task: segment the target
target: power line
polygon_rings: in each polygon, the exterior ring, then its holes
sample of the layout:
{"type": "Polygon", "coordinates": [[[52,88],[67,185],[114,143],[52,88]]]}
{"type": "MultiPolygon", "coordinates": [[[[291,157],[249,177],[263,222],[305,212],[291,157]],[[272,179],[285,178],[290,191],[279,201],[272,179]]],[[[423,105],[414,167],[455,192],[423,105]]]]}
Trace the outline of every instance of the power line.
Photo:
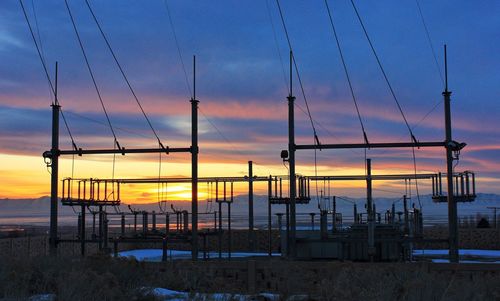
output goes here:
{"type": "MultiPolygon", "coordinates": [[[[66,113],[94,123],[99,124],[105,127],[108,127],[107,123],[85,116],[81,114],[70,111],[66,111],[66,113]]],[[[120,127],[115,126],[114,129],[122,132],[131,134],[145,138],[151,138],[151,136],[148,136],[126,128],[120,127]]]]}
{"type": "Polygon", "coordinates": [[[283,60],[279,46],[278,40],[274,23],[269,5],[269,0],[266,0],[266,6],[270,23],[272,28],[275,45],[277,54],[278,54],[282,69],[283,77],[285,86],[287,91],[289,90],[286,73],[283,60]]]}
{"type": "Polygon", "coordinates": [[[172,31],[176,46],[178,54],[182,67],[185,79],[186,85],[186,87],[192,99],[193,95],[188,77],[186,69],[182,55],[179,44],[176,32],[170,10],[168,5],[167,0],[164,0],[164,6],[165,6],[169,21],[172,31]]]}
{"type": "MultiPolygon", "coordinates": [[[[395,101],[403,119],[409,131],[409,133],[413,142],[417,143],[417,140],[414,135],[412,129],[409,125],[401,106],[397,98],[384,69],[372,42],[369,36],[365,26],[353,0],[350,1],[358,19],[375,58],[392,95],[394,100],[395,101]]],[[[418,201],[421,208],[417,177],[417,167],[416,160],[415,147],[412,147],[412,155],[415,177],[415,183],[418,201]]]]}
{"type": "Polygon", "coordinates": [[[318,144],[320,144],[314,124],[313,120],[309,107],[308,102],[303,85],[298,67],[297,63],[293,54],[293,48],[291,42],[286,25],[284,18],[284,16],[280,5],[279,0],[276,0],[282,23],[288,44],[291,54],[291,59],[293,63],[299,83],[302,95],[304,99],[306,106],[307,111],[313,131],[315,141],[313,142],[318,144]]]}
{"type": "MultiPolygon", "coordinates": [[[[40,60],[41,62],[49,85],[50,91],[54,97],[55,101],[54,105],[60,105],[53,85],[50,77],[44,56],[42,45],[41,37],[39,31],[38,23],[36,17],[34,6],[33,7],[38,35],[39,36],[40,46],[38,44],[35,35],[28,17],[24,6],[22,0],[19,0],[24,16],[32,37],[34,43],[40,60]]],[[[72,145],[76,151],[77,148],[74,139],[66,119],[63,113],[62,109],[59,109],[64,122],[67,131],[70,137],[72,145]]]]}
{"type": "Polygon", "coordinates": [[[438,62],[436,53],[431,39],[429,30],[422,12],[420,4],[418,0],[415,0],[416,4],[426,35],[431,51],[433,56],[437,71],[438,71],[440,77],[443,84],[444,86],[444,80],[442,72],[438,62]]]}
{"type": "Polygon", "coordinates": [[[343,67],[349,87],[352,98],[362,130],[364,139],[366,144],[369,144],[367,136],[365,129],[360,112],[355,95],[350,77],[344,57],[342,49],[340,42],[334,23],[332,14],[327,0],[324,1],[328,13],[329,19],[333,32],[336,43],[339,53],[343,67]]]}
{"type": "MultiPolygon", "coordinates": [[[[270,21],[276,46],[276,51],[278,55],[281,65],[283,73],[285,88],[286,86],[286,90],[289,90],[287,78],[283,60],[279,47],[276,31],[271,13],[269,5],[269,0],[266,0],[266,8],[267,8],[270,21]]],[[[333,138],[338,140],[341,141],[341,139],[339,138],[326,128],[323,124],[316,120],[314,120],[314,124],[318,126],[333,138]]],[[[301,106],[296,102],[295,101],[294,105],[307,116],[309,117],[309,115],[307,111],[301,106]]],[[[357,150],[351,149],[349,150],[354,153],[359,153],[357,150]]]]}
{"type": "Polygon", "coordinates": [[[114,144],[120,148],[117,139],[115,132],[112,125],[108,114],[102,98],[97,84],[91,67],[86,53],[79,33],[74,19],[69,6],[67,0],[65,0],[65,4],[69,14],[72,24],[74,30],[81,50],[88,70],[90,74],[92,81],[98,97],[107,120],[111,131],[114,138],[114,144]]]}
{"type": "Polygon", "coordinates": [[[36,29],[38,37],[39,45],[40,43],[41,59],[42,59],[44,63],[46,63],[44,50],[43,49],[43,45],[39,28],[38,21],[38,20],[35,7],[34,0],[31,0],[31,2],[35,24],[36,29]]]}
{"type": "Polygon", "coordinates": [[[354,2],[354,0],[350,0],[350,1],[358,19],[363,30],[365,36],[368,42],[379,67],[387,84],[391,94],[407,127],[411,136],[411,139],[416,143],[416,139],[408,122],[404,113],[397,97],[394,91],[386,73],[384,69],[377,53],[367,31],[362,19],[354,2]]]}
{"type": "MultiPolygon", "coordinates": [[[[184,61],[180,48],[180,44],[178,40],[170,9],[168,5],[168,1],[164,0],[164,3],[167,14],[172,31],[177,50],[179,58],[183,71],[185,79],[187,89],[192,99],[193,95],[188,77],[184,61]]],[[[205,114],[201,108],[199,108],[199,111],[204,118],[216,131],[221,138],[228,144],[232,146],[233,151],[241,155],[245,155],[238,150],[232,143],[222,132],[216,125],[213,121],[209,119],[207,115],[205,114]]]]}
{"type": "Polygon", "coordinates": [[[42,55],[41,50],[38,44],[30,22],[28,17],[23,3],[22,0],[19,0],[19,2],[23,11],[24,16],[30,31],[32,38],[34,42],[40,59],[46,76],[48,82],[52,93],[55,94],[54,92],[54,88],[48,72],[48,68],[47,67],[44,59],[42,55]]]}
{"type": "Polygon", "coordinates": [[[130,91],[137,103],[149,126],[157,139],[160,146],[164,148],[158,135],[157,134],[145,112],[138,98],[127,77],[113,50],[97,18],[92,9],[88,0],[85,0],[87,6],[106,44],[112,55],[114,60],[118,67],[130,91]]]}
{"type": "MultiPolygon", "coordinates": [[[[303,98],[306,106],[307,114],[309,118],[313,132],[313,143],[319,145],[320,145],[313,119],[310,110],[298,67],[298,65],[296,61],[293,53],[293,49],[284,18],[284,16],[280,5],[279,0],[276,0],[281,20],[290,51],[290,86],[289,84],[290,92],[290,98],[292,95],[292,63],[293,63],[303,98]]],[[[317,150],[315,147],[314,152],[314,169],[315,175],[317,178],[317,150]]],[[[316,179],[315,184],[316,195],[318,195],[318,184],[316,179]]],[[[319,199],[317,199],[318,203],[319,206],[319,199]]]]}

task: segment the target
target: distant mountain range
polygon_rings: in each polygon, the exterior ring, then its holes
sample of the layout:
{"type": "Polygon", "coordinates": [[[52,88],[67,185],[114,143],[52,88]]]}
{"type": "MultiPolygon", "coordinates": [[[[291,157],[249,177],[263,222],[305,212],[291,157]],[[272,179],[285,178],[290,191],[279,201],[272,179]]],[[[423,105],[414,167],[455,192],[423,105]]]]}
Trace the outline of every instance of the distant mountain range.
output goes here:
{"type": "MultiPolygon", "coordinates": [[[[43,221],[48,221],[48,217],[50,213],[50,198],[46,196],[34,199],[0,199],[0,224],[22,223],[29,217],[36,217],[43,221]]],[[[463,216],[479,214],[492,214],[492,210],[486,208],[493,206],[500,206],[500,195],[496,194],[478,194],[477,198],[474,202],[468,203],[459,203],[458,209],[459,215],[463,216]]],[[[424,217],[441,218],[445,218],[447,214],[447,208],[446,203],[434,203],[430,195],[422,195],[420,198],[420,203],[423,209],[424,217]]],[[[364,211],[365,198],[354,198],[342,197],[337,199],[337,212],[341,212],[347,216],[352,216],[353,208],[352,201],[357,204],[358,212],[364,211]],[[351,202],[343,200],[341,198],[350,200],[351,202]]],[[[231,209],[234,217],[245,217],[248,213],[248,195],[240,195],[235,197],[231,209]]],[[[402,201],[397,201],[401,198],[393,198],[387,197],[374,199],[378,212],[384,212],[391,208],[392,203],[396,201],[396,210],[401,211],[403,206],[402,201]]],[[[263,217],[267,215],[267,195],[254,195],[254,208],[255,216],[263,217]]],[[[297,205],[297,213],[302,214],[314,212],[318,212],[318,201],[314,196],[308,205],[297,205]]],[[[132,204],[131,207],[136,210],[143,210],[161,212],[157,202],[145,204],[132,204]]],[[[68,219],[81,209],[75,206],[74,210],[70,207],[59,204],[59,215],[68,219]]],[[[204,212],[218,210],[218,205],[214,202],[208,203],[204,200],[199,202],[199,212],[204,212]]],[[[186,210],[191,211],[191,203],[184,201],[168,202],[167,211],[171,211],[170,207],[172,203],[176,209],[186,210]]],[[[279,212],[285,212],[285,205],[272,205],[273,214],[279,212]]],[[[409,207],[415,202],[415,206],[419,207],[419,203],[415,195],[408,203],[409,207]]],[[[128,212],[127,204],[122,204],[118,210],[128,212]]],[[[227,211],[227,204],[222,204],[224,215],[227,211]]]]}

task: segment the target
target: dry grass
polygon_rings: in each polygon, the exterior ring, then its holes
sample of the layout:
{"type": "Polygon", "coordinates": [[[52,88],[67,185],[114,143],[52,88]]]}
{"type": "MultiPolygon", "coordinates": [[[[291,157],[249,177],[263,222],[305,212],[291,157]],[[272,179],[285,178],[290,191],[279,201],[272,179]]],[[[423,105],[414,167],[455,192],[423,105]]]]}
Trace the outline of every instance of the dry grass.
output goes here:
{"type": "Polygon", "coordinates": [[[56,295],[59,300],[156,300],[154,296],[147,293],[142,287],[164,287],[169,285],[173,287],[179,287],[180,283],[173,278],[170,282],[164,277],[158,279],[146,270],[143,263],[121,259],[114,259],[96,256],[83,259],[59,258],[42,257],[21,259],[15,258],[5,261],[0,266],[0,298],[17,299],[24,299],[34,295],[51,293],[56,295]]]}
{"type": "MultiPolygon", "coordinates": [[[[37,294],[55,294],[59,300],[159,300],[148,292],[145,287],[162,287],[180,291],[203,292],[219,292],[246,293],[245,264],[216,262],[205,262],[195,263],[178,261],[167,263],[146,263],[123,259],[115,259],[103,256],[94,256],[83,259],[67,257],[53,258],[48,257],[3,259],[0,265],[0,299],[21,300],[37,294]],[[239,266],[236,270],[223,272],[219,268],[225,265],[239,266]]],[[[257,287],[257,292],[274,291],[283,297],[306,293],[308,300],[496,300],[500,300],[500,272],[480,272],[430,271],[424,264],[405,264],[401,263],[387,264],[324,262],[292,262],[275,259],[270,261],[260,262],[257,287]],[[266,287],[265,282],[273,278],[279,287],[266,287]]]]}

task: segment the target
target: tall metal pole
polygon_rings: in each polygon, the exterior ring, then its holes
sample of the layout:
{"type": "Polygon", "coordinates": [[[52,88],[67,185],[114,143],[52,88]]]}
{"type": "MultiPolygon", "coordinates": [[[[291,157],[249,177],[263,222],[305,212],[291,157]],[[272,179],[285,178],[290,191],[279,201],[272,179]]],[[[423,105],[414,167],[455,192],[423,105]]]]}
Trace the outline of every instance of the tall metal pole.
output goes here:
{"type": "Polygon", "coordinates": [[[249,196],[249,233],[248,231],[249,239],[249,250],[254,252],[255,248],[254,223],[254,219],[253,188],[253,163],[252,161],[248,161],[249,175],[249,182],[248,180],[249,190],[248,192],[249,196]]]}
{"type": "Polygon", "coordinates": [[[98,218],[99,230],[99,250],[102,250],[103,236],[103,207],[101,204],[99,207],[99,214],[98,218]]]}
{"type": "Polygon", "coordinates": [[[367,219],[368,241],[368,254],[370,261],[374,261],[375,249],[375,228],[374,219],[375,219],[374,215],[372,195],[372,189],[371,166],[371,159],[366,159],[367,173],[367,180],[366,178],[367,186],[367,219]]]}
{"type": "Polygon", "coordinates": [[[218,181],[216,181],[216,201],[218,204],[218,220],[219,218],[218,227],[218,248],[219,258],[222,258],[222,202],[219,200],[218,195],[218,190],[219,192],[218,185],[218,181]]]}
{"type": "Polygon", "coordinates": [[[405,234],[408,234],[409,232],[409,221],[408,204],[407,197],[405,194],[403,197],[404,219],[404,230],[405,234]]]}
{"type": "Polygon", "coordinates": [[[291,258],[295,258],[296,252],[295,248],[296,240],[296,185],[295,162],[295,144],[294,121],[294,103],[295,97],[293,96],[292,83],[292,73],[293,57],[293,53],[294,52],[290,51],[290,90],[288,98],[287,96],[288,104],[288,126],[289,142],[288,146],[289,156],[289,186],[290,191],[289,195],[290,203],[290,229],[289,240],[287,244],[287,250],[289,250],[289,255],[291,258]]]}
{"type": "Polygon", "coordinates": [[[199,101],[196,98],[196,56],[193,56],[193,96],[191,100],[192,110],[192,119],[191,123],[192,127],[192,131],[191,135],[192,141],[191,149],[192,159],[191,165],[192,169],[192,238],[192,260],[198,260],[198,151],[199,153],[198,144],[198,105],[199,101]]]}
{"type": "Polygon", "coordinates": [[[332,218],[332,233],[335,233],[336,231],[336,196],[333,196],[332,201],[333,205],[332,218]]]}
{"type": "Polygon", "coordinates": [[[108,221],[109,223],[108,217],[106,212],[103,212],[103,247],[105,252],[108,253],[109,249],[108,248],[108,221]]]}
{"type": "Polygon", "coordinates": [[[272,256],[272,227],[271,212],[271,208],[272,188],[272,178],[273,177],[269,176],[268,185],[268,211],[268,238],[269,248],[268,250],[269,256],[272,256]]]}
{"type": "MultiPolygon", "coordinates": [[[[228,259],[231,259],[232,247],[231,227],[231,203],[233,202],[227,202],[228,218],[228,255],[228,259]]],[[[231,187],[233,184],[233,182],[231,182],[231,187]]]]}
{"type": "Polygon", "coordinates": [[[57,255],[58,218],[58,171],[59,149],[59,115],[60,107],[57,96],[58,90],[58,64],[56,61],[55,74],[55,86],[54,101],[52,105],[52,130],[51,165],[51,191],[50,214],[50,232],[49,239],[50,253],[53,257],[57,255]]]}
{"type": "Polygon", "coordinates": [[[449,254],[450,262],[458,262],[459,258],[458,247],[459,243],[458,230],[458,225],[457,206],[453,196],[454,196],[453,185],[453,166],[452,143],[451,110],[450,97],[452,92],[448,90],[447,54],[447,50],[446,45],[444,45],[445,67],[445,89],[442,94],[444,97],[445,122],[446,140],[445,139],[446,146],[447,170],[447,193],[449,229],[449,254]]]}

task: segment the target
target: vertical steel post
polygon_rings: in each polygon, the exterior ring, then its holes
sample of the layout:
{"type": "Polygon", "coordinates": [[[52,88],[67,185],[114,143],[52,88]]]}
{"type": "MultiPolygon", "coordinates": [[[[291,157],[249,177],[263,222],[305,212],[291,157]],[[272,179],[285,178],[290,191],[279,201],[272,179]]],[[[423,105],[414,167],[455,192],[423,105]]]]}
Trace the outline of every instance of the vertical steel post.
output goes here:
{"type": "Polygon", "coordinates": [[[442,94],[444,98],[445,128],[446,132],[445,135],[447,166],[447,186],[448,190],[447,193],[449,229],[449,254],[450,262],[458,262],[459,258],[458,247],[459,244],[457,216],[457,206],[454,198],[453,185],[453,163],[452,144],[451,105],[451,98],[450,100],[451,93],[448,89],[447,55],[446,45],[444,45],[445,67],[445,90],[442,94]]]}
{"type": "Polygon", "coordinates": [[[189,212],[187,210],[183,210],[185,211],[182,211],[183,217],[183,223],[184,221],[183,228],[184,232],[187,233],[189,232],[189,212]]]}
{"type": "Polygon", "coordinates": [[[315,213],[310,213],[311,219],[311,230],[314,231],[314,226],[315,226],[314,224],[315,220],[314,222],[315,213]]]}
{"type": "MultiPolygon", "coordinates": [[[[290,243],[290,204],[288,203],[284,206],[286,207],[285,214],[285,221],[286,239],[287,245],[291,244],[290,243]]],[[[287,248],[287,255],[289,255],[290,250],[291,249],[287,248]]]]}
{"type": "Polygon", "coordinates": [[[332,233],[335,233],[336,231],[336,196],[333,196],[332,201],[333,205],[332,218],[332,233]]]}
{"type": "Polygon", "coordinates": [[[390,221],[393,225],[395,222],[395,215],[396,213],[395,208],[395,204],[393,201],[391,208],[391,219],[390,221]]]}
{"type": "MultiPolygon", "coordinates": [[[[283,213],[277,213],[278,223],[278,229],[279,247],[279,252],[282,252],[282,256],[283,254],[284,256],[281,243],[282,242],[281,235],[282,223],[282,219],[283,213]]],[[[289,253],[288,252],[288,241],[286,241],[286,245],[287,251],[286,249],[285,254],[289,253]]]]}
{"type": "Polygon", "coordinates": [[[218,211],[214,210],[214,231],[217,231],[217,212],[218,211]]]}
{"type": "Polygon", "coordinates": [[[148,213],[145,211],[143,211],[143,235],[146,236],[147,236],[148,228],[148,223],[149,225],[148,218],[148,213]]]}
{"type": "Polygon", "coordinates": [[[107,254],[109,250],[108,245],[108,228],[109,222],[108,217],[106,212],[104,212],[103,215],[103,235],[104,249],[107,254]]]}
{"type": "Polygon", "coordinates": [[[156,213],[154,210],[152,213],[152,231],[155,232],[156,232],[157,229],[156,224],[156,213]]]}
{"type": "Polygon", "coordinates": [[[125,215],[123,212],[121,215],[121,236],[124,237],[125,237],[125,215]]]}
{"type": "Polygon", "coordinates": [[[192,122],[191,120],[192,131],[191,135],[192,141],[191,149],[192,159],[191,165],[192,169],[192,238],[192,260],[198,260],[198,151],[199,153],[198,144],[198,105],[199,101],[196,98],[196,56],[193,56],[193,96],[191,100],[192,110],[192,122]]]}
{"type": "Polygon", "coordinates": [[[80,238],[81,236],[81,214],[78,214],[77,219],[77,238],[80,238]]]}
{"type": "Polygon", "coordinates": [[[326,210],[321,210],[320,213],[320,227],[321,239],[326,239],[328,236],[328,211],[326,210]]]}
{"type": "Polygon", "coordinates": [[[287,244],[289,252],[289,256],[292,258],[295,258],[296,252],[295,248],[296,240],[296,185],[295,162],[295,146],[294,119],[294,105],[295,97],[293,96],[292,81],[293,52],[290,50],[290,92],[287,98],[288,102],[288,136],[289,140],[288,144],[289,158],[289,173],[290,193],[289,197],[290,201],[290,213],[290,227],[289,240],[287,244]]]}
{"type": "Polygon", "coordinates": [[[231,259],[232,246],[231,227],[231,205],[233,197],[233,182],[231,182],[231,201],[227,202],[228,208],[228,258],[231,259]]]}
{"type": "Polygon", "coordinates": [[[218,186],[218,181],[216,181],[216,201],[218,204],[218,248],[219,258],[222,258],[222,203],[219,199],[218,194],[219,191],[218,186]]]}
{"type": "Polygon", "coordinates": [[[137,212],[135,211],[133,212],[134,216],[134,233],[136,236],[137,232],[137,212]]]}
{"type": "Polygon", "coordinates": [[[368,254],[370,261],[373,261],[376,252],[375,247],[375,226],[374,222],[375,220],[372,195],[372,188],[371,165],[371,159],[366,159],[367,173],[367,180],[366,178],[367,186],[367,218],[368,240],[368,254]]]}
{"type": "Polygon", "coordinates": [[[283,213],[278,213],[276,214],[278,218],[278,230],[281,231],[282,227],[282,219],[283,213]]]}
{"type": "Polygon", "coordinates": [[[168,253],[167,252],[167,239],[165,236],[162,240],[162,262],[166,262],[167,260],[168,253]]]}
{"type": "Polygon", "coordinates": [[[248,231],[249,249],[250,251],[254,251],[255,249],[254,223],[254,219],[253,188],[253,163],[252,161],[248,161],[249,175],[248,187],[249,201],[248,205],[249,207],[249,233],[248,231]]]}
{"type": "Polygon", "coordinates": [[[178,233],[181,231],[180,226],[181,228],[180,224],[181,226],[180,219],[180,211],[176,211],[175,214],[176,212],[176,232],[178,233]]]}
{"type": "Polygon", "coordinates": [[[50,233],[49,237],[50,253],[53,257],[57,255],[58,217],[58,184],[59,138],[59,115],[60,107],[57,96],[58,90],[58,64],[56,61],[55,72],[55,86],[54,101],[52,105],[52,132],[51,161],[50,165],[51,169],[51,191],[50,214],[50,233]]]}
{"type": "Polygon", "coordinates": [[[357,206],[355,202],[353,205],[353,207],[354,223],[358,223],[358,219],[357,206]]]}
{"type": "Polygon", "coordinates": [[[403,207],[404,213],[404,230],[405,234],[408,234],[409,232],[409,215],[408,210],[407,197],[405,194],[403,197],[403,203],[404,209],[403,207]]]}
{"type": "Polygon", "coordinates": [[[95,240],[96,238],[96,212],[94,211],[92,212],[91,212],[93,216],[92,227],[92,240],[95,240]]]}
{"type": "Polygon", "coordinates": [[[169,213],[166,213],[165,217],[166,219],[165,231],[166,235],[168,235],[170,231],[170,220],[169,213]]]}
{"type": "Polygon", "coordinates": [[[269,246],[268,250],[269,256],[272,256],[272,224],[271,213],[272,215],[271,208],[272,188],[272,178],[273,177],[269,176],[268,185],[268,209],[268,240],[269,246]]]}
{"type": "Polygon", "coordinates": [[[103,238],[103,225],[104,227],[103,220],[103,214],[102,205],[100,205],[99,208],[99,222],[98,220],[99,226],[99,250],[102,250],[103,238]]]}
{"type": "Polygon", "coordinates": [[[80,229],[81,237],[81,255],[84,256],[85,256],[85,248],[86,230],[86,210],[84,205],[82,205],[81,208],[81,231],[80,229]]]}

